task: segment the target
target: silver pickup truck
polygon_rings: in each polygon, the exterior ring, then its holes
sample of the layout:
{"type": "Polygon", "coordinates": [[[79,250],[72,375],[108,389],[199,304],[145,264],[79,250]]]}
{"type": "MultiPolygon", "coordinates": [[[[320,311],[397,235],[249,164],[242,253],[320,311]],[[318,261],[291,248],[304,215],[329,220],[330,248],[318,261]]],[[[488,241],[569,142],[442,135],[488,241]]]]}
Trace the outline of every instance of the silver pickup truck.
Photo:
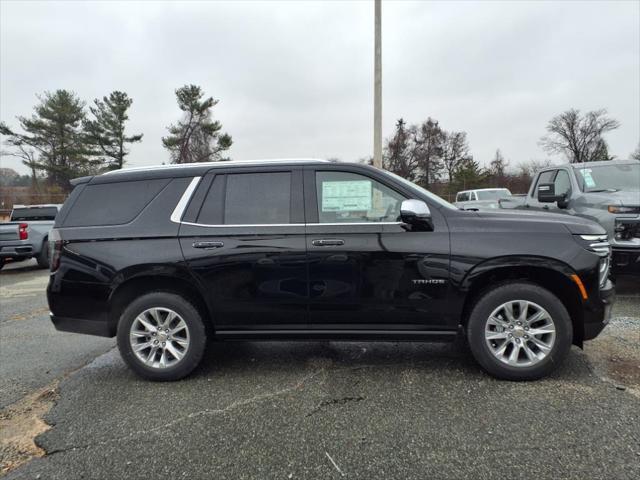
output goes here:
{"type": "Polygon", "coordinates": [[[48,239],[49,233],[53,226],[56,216],[62,205],[50,204],[45,205],[14,205],[9,222],[0,224],[0,270],[8,261],[20,261],[35,257],[40,267],[49,268],[49,256],[48,239]]]}
{"type": "Polygon", "coordinates": [[[500,208],[523,209],[537,210],[543,212],[562,213],[584,217],[596,221],[606,229],[613,252],[613,272],[640,274],[640,162],[633,160],[613,160],[608,161],[573,164],[549,167],[537,173],[532,182],[528,194],[522,198],[516,197],[499,201],[500,208]]]}

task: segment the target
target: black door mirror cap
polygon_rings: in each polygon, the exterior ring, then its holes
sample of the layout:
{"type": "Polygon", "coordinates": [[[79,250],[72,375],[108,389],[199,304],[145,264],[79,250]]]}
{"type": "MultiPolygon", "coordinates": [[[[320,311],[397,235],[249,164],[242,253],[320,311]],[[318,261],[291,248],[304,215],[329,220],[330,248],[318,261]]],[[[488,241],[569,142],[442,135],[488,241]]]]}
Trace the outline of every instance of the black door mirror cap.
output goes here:
{"type": "Polygon", "coordinates": [[[402,202],[400,214],[402,222],[406,225],[405,228],[412,230],[422,230],[433,231],[433,226],[431,213],[428,206],[424,201],[415,199],[409,199],[402,202]]]}
{"type": "Polygon", "coordinates": [[[566,194],[557,195],[555,192],[555,185],[552,183],[543,183],[538,185],[537,192],[538,201],[542,203],[551,203],[564,201],[566,194]]]}

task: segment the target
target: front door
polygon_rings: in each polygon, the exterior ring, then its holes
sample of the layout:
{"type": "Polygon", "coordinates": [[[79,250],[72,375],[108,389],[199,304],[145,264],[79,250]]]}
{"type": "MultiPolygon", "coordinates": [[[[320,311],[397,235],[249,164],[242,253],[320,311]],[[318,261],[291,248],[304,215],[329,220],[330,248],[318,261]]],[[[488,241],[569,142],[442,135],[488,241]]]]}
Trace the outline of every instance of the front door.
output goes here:
{"type": "Polygon", "coordinates": [[[305,192],[307,219],[307,249],[309,261],[309,319],[312,329],[341,330],[367,329],[372,330],[442,330],[451,322],[446,316],[446,299],[448,290],[449,238],[444,219],[435,211],[437,230],[432,232],[408,231],[400,221],[400,205],[407,195],[382,179],[340,165],[324,167],[308,168],[305,172],[305,192]]]}
{"type": "Polygon", "coordinates": [[[202,179],[182,220],[180,231],[180,242],[184,256],[191,270],[207,294],[217,332],[278,329],[291,330],[307,328],[307,275],[302,186],[302,171],[294,169],[258,169],[254,167],[249,172],[236,168],[227,171],[217,168],[202,179]]]}

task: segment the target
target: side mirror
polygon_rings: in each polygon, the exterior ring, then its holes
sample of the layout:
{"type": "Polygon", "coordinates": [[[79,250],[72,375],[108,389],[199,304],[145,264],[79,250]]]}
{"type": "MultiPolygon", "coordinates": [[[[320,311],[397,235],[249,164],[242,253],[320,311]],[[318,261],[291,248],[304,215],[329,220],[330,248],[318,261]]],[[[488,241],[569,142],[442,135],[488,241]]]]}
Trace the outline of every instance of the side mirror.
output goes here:
{"type": "Polygon", "coordinates": [[[429,207],[427,205],[424,201],[415,199],[409,199],[402,202],[400,211],[401,221],[406,224],[417,230],[433,230],[432,218],[429,207]]]}
{"type": "Polygon", "coordinates": [[[555,191],[555,187],[553,183],[543,183],[538,185],[537,193],[538,197],[538,201],[542,203],[549,203],[560,202],[565,199],[565,195],[556,195],[555,191]]]}

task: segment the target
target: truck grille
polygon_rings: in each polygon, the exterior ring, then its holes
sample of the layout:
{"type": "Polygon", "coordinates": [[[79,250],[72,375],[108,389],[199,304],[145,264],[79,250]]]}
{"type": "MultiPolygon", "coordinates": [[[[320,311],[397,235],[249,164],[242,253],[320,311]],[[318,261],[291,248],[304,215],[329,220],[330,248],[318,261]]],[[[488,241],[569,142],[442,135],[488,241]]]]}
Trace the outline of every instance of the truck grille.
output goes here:
{"type": "Polygon", "coordinates": [[[614,237],[616,241],[632,241],[635,239],[640,239],[640,219],[629,219],[617,218],[615,224],[615,233],[614,237]]]}

